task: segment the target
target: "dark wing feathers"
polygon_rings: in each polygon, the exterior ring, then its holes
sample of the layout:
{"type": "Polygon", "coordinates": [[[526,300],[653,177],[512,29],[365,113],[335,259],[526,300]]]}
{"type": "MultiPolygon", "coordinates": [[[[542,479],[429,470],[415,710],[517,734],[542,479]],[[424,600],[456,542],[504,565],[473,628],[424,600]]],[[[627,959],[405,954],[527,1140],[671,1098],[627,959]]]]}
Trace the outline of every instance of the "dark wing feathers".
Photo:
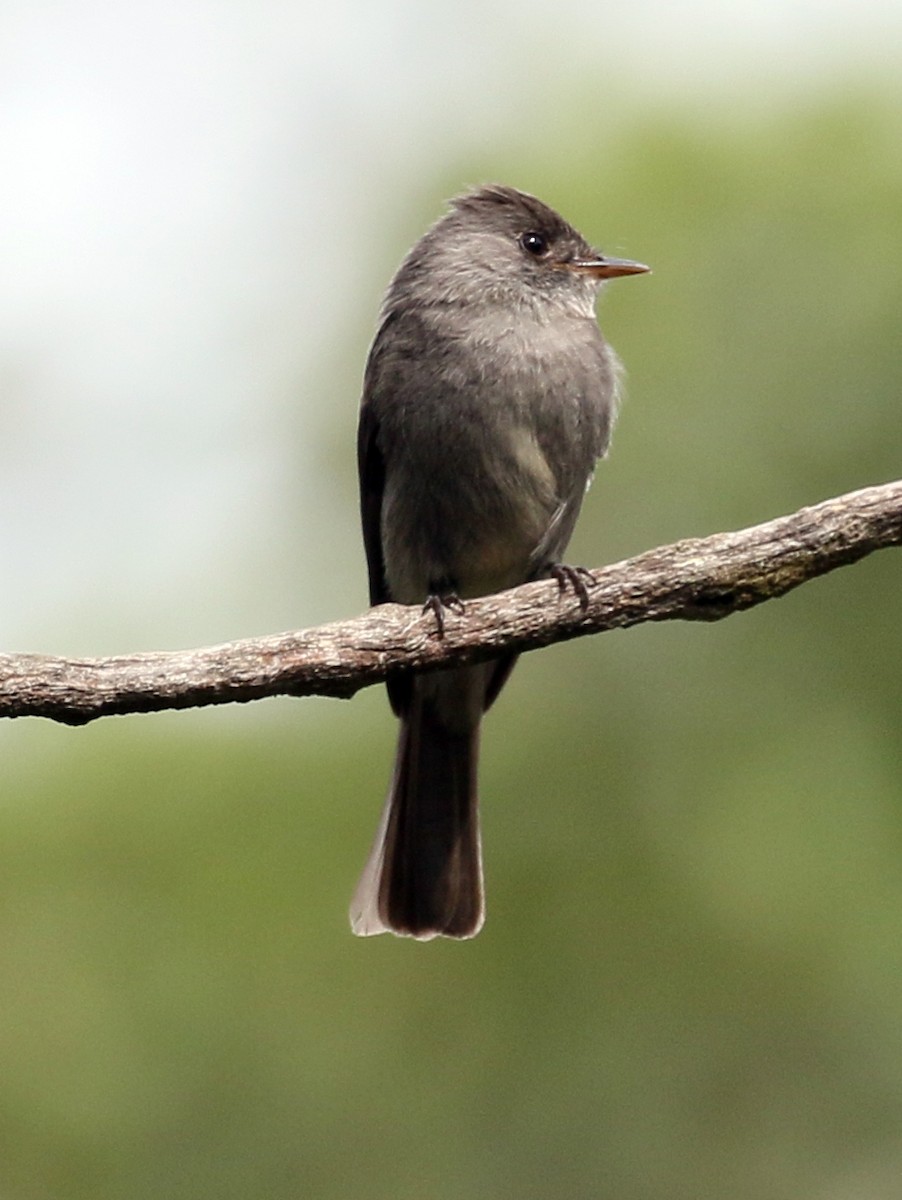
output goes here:
{"type": "Polygon", "coordinates": [[[365,403],[361,407],[358,429],[358,463],[362,528],[369,575],[369,592],[371,605],[388,602],[391,598],[387,588],[381,538],[381,511],[385,477],[385,463],[378,441],[378,422],[370,406],[365,403]]]}

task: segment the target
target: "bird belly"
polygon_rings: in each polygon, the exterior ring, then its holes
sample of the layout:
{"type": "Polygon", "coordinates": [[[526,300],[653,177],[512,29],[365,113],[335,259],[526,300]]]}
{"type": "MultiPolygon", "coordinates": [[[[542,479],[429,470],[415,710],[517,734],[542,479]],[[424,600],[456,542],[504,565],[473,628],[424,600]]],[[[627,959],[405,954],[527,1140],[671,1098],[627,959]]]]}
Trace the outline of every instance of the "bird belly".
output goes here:
{"type": "Polygon", "coordinates": [[[387,488],[383,516],[383,540],[387,577],[392,597],[404,603],[415,603],[436,589],[456,592],[462,598],[487,594],[510,587],[529,579],[535,554],[561,507],[554,474],[530,429],[516,425],[493,443],[470,444],[465,464],[456,464],[453,454],[435,462],[428,489],[403,487],[403,474],[387,488]]]}

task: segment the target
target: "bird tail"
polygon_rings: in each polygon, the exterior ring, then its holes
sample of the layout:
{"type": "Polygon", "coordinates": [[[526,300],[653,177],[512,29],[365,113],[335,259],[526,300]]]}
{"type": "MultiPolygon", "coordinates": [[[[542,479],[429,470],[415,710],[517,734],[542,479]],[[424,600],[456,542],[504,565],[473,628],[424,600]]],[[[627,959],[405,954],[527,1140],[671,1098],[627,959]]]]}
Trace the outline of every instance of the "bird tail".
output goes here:
{"type": "Polygon", "coordinates": [[[353,933],[364,936],[388,931],[425,940],[441,935],[466,939],[478,933],[484,921],[483,885],[477,797],[478,715],[484,702],[485,684],[478,670],[470,669],[464,686],[473,698],[478,683],[478,705],[467,705],[471,715],[462,721],[460,703],[446,703],[448,688],[434,682],[443,674],[451,676],[452,701],[459,700],[462,670],[417,678],[402,721],[391,786],[373,848],[353,898],[350,913],[353,933]]]}

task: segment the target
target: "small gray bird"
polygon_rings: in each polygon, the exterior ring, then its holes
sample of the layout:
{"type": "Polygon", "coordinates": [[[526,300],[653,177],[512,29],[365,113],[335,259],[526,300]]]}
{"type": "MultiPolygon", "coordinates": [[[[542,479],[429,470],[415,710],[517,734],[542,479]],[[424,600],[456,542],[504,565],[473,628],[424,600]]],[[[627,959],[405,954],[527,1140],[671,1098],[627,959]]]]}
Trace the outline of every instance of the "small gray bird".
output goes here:
{"type": "MultiPolygon", "coordinates": [[[[443,632],[446,606],[459,611],[464,600],[551,575],[586,599],[580,572],[561,563],[597,460],[606,452],[616,411],[618,363],[596,325],[595,302],[602,281],[649,270],[640,263],[601,256],[558,214],[531,195],[493,184],[461,196],[409,252],[389,287],[366,368],[358,434],[360,494],[371,603],[427,604],[443,632]]],[[[477,797],[477,761],[480,720],[509,676],[517,656],[510,654],[488,663],[421,674],[399,673],[388,681],[389,699],[401,725],[393,777],[375,843],[351,904],[351,928],[360,936],[390,931],[420,939],[475,936],[484,922],[484,909],[477,797]]]]}

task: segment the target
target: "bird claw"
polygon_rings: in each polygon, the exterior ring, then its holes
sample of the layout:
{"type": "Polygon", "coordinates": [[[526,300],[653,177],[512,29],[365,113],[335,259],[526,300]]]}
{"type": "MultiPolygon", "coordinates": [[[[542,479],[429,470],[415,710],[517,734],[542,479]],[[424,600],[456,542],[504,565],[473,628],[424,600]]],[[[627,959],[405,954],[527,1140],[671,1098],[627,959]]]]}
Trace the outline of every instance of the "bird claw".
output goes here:
{"type": "Polygon", "coordinates": [[[424,604],[422,610],[423,614],[432,612],[435,619],[438,637],[443,639],[445,632],[445,609],[450,610],[461,616],[465,610],[465,604],[455,592],[442,593],[431,593],[424,604]]]}
{"type": "Polygon", "coordinates": [[[562,594],[566,591],[568,584],[573,590],[583,611],[589,607],[589,594],[586,580],[594,587],[595,581],[591,571],[581,566],[572,566],[558,563],[552,565],[549,569],[550,574],[558,583],[560,593],[562,594]]]}

